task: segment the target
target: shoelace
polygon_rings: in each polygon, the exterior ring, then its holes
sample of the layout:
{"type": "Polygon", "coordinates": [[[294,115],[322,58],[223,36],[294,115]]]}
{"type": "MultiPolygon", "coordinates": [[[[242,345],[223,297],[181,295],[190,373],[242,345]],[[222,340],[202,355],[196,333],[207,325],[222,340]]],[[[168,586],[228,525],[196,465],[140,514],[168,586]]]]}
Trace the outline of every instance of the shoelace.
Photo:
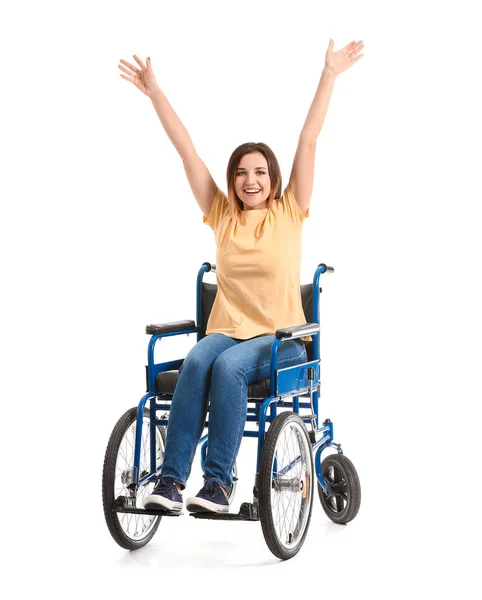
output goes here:
{"type": "Polygon", "coordinates": [[[155,486],[153,491],[156,491],[167,492],[171,491],[173,486],[175,487],[175,484],[160,476],[155,486]]]}
{"type": "Polygon", "coordinates": [[[210,479],[206,480],[202,490],[202,493],[211,495],[211,497],[214,497],[219,490],[220,492],[220,485],[216,482],[213,480],[210,479]]]}

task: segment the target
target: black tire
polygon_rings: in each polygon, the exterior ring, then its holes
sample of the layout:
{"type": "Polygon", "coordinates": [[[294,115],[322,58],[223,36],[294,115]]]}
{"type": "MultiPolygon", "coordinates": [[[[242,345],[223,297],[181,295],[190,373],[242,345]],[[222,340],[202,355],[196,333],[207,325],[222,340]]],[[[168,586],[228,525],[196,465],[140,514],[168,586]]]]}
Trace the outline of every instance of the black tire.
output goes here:
{"type": "Polygon", "coordinates": [[[331,489],[328,496],[318,482],[318,491],[321,503],[324,510],[327,515],[334,523],[345,524],[354,519],[359,510],[361,499],[361,488],[357,472],[351,461],[344,455],[338,454],[334,454],[326,457],[321,464],[321,469],[323,477],[331,489]]]}
{"type": "Polygon", "coordinates": [[[279,558],[285,560],[291,558],[298,553],[304,542],[309,526],[312,510],[315,478],[311,442],[303,420],[294,412],[283,412],[277,416],[268,429],[264,443],[260,462],[259,485],[259,499],[260,519],[265,540],[272,553],[279,558]],[[283,441],[291,434],[294,441],[283,446],[283,441]],[[278,476],[274,477],[273,469],[275,458],[278,476]],[[288,524],[283,514],[291,512],[288,524]],[[292,465],[291,470],[284,471],[287,465],[292,465]],[[301,465],[300,473],[296,474],[298,464],[301,465]],[[284,476],[294,470],[288,478],[284,476]]]}
{"type": "MultiPolygon", "coordinates": [[[[120,546],[129,550],[133,550],[143,547],[152,539],[160,524],[161,516],[120,513],[115,510],[115,498],[127,495],[127,488],[122,479],[123,475],[134,466],[134,444],[137,416],[137,406],[125,412],[114,427],[107,446],[104,460],[102,482],[102,494],[104,513],[108,528],[113,538],[120,546]],[[125,440],[125,447],[120,447],[125,440]],[[137,530],[142,525],[142,531],[137,530]]],[[[146,469],[150,470],[149,451],[150,444],[149,431],[149,410],[145,407],[142,431],[141,454],[141,461],[140,465],[141,473],[146,469]]],[[[156,435],[158,462],[162,462],[165,445],[166,428],[158,426],[156,435]]],[[[136,498],[136,508],[142,508],[142,499],[151,492],[156,482],[151,482],[138,490],[136,498]]]]}

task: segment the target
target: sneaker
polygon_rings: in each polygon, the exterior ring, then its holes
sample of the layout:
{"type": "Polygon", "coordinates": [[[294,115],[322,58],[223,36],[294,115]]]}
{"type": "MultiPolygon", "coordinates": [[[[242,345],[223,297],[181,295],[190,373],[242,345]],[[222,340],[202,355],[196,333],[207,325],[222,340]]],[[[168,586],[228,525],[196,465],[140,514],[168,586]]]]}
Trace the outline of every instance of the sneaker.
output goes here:
{"type": "Polygon", "coordinates": [[[145,497],[143,501],[143,507],[149,509],[154,509],[181,512],[183,505],[182,495],[178,491],[173,479],[170,477],[165,477],[159,476],[155,486],[151,494],[145,497]]]}
{"type": "Polygon", "coordinates": [[[187,500],[186,505],[187,510],[191,512],[229,512],[229,502],[219,483],[218,483],[212,479],[206,479],[204,486],[195,497],[192,497],[187,500]]]}

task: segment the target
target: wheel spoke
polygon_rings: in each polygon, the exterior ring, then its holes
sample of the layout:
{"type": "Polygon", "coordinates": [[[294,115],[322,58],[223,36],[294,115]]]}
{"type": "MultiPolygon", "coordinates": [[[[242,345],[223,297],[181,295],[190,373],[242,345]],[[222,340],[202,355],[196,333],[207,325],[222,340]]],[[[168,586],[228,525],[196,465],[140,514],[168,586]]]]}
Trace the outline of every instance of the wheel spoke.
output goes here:
{"type": "Polygon", "coordinates": [[[336,495],[334,499],[335,499],[335,503],[337,512],[340,512],[344,510],[345,505],[343,499],[340,495],[336,495]]]}
{"type": "Polygon", "coordinates": [[[307,447],[307,441],[299,423],[291,422],[280,431],[273,454],[272,471],[271,500],[273,523],[278,539],[283,546],[290,548],[298,544],[299,540],[305,529],[311,503],[311,488],[309,483],[312,479],[311,447],[307,447]],[[308,485],[308,490],[303,487],[308,485]],[[303,493],[307,498],[303,498],[303,493]]]}
{"type": "MultiPolygon", "coordinates": [[[[115,486],[114,497],[127,494],[127,486],[121,482],[121,476],[123,472],[131,470],[134,465],[136,426],[135,421],[132,426],[127,429],[121,442],[119,448],[116,466],[116,479],[119,483],[115,486]]],[[[120,524],[125,534],[133,540],[140,540],[148,534],[159,517],[152,515],[141,515],[129,513],[116,513],[120,524]]],[[[139,463],[140,473],[144,471],[150,472],[150,434],[149,419],[144,416],[141,440],[140,465],[139,463]]],[[[154,487],[153,482],[139,487],[136,497],[136,506],[142,509],[142,500],[147,495],[149,487],[154,487]]],[[[162,439],[158,430],[156,430],[156,458],[158,463],[162,463],[163,453],[162,439]]]]}

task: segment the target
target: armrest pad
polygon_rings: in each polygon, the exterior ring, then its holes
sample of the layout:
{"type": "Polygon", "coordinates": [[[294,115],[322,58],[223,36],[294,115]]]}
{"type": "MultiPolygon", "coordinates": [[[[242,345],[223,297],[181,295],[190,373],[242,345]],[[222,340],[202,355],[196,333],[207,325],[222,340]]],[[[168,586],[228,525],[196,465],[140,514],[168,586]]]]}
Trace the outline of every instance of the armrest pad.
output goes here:
{"type": "Polygon", "coordinates": [[[305,337],[318,333],[320,329],[320,325],[317,323],[305,323],[299,325],[291,326],[286,328],[278,329],[275,333],[275,337],[283,339],[305,337]]]}
{"type": "Polygon", "coordinates": [[[196,329],[195,321],[191,320],[181,320],[183,321],[169,322],[170,323],[151,324],[146,326],[146,333],[153,335],[162,333],[173,332],[182,330],[187,329],[196,329]]]}

